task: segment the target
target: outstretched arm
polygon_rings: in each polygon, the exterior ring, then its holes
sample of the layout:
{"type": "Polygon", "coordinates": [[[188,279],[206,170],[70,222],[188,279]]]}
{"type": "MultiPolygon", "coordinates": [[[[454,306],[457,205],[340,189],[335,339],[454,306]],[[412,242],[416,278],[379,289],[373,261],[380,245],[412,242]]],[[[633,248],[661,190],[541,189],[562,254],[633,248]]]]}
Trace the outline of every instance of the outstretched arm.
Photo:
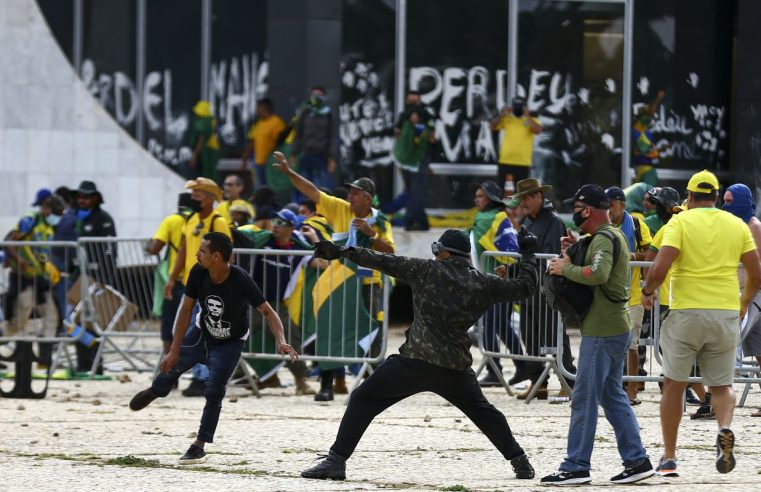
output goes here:
{"type": "Polygon", "coordinates": [[[536,293],[538,286],[538,269],[536,260],[525,258],[519,263],[519,272],[516,278],[510,279],[503,279],[496,276],[489,275],[490,289],[494,303],[514,301],[528,298],[532,296],[536,293]]]}
{"type": "Polygon", "coordinates": [[[277,161],[274,165],[280,172],[287,176],[293,186],[300,192],[316,204],[320,202],[320,191],[312,182],[301,176],[292,169],[285,155],[280,152],[275,152],[274,155],[277,161]]]}
{"type": "Polygon", "coordinates": [[[380,271],[385,274],[408,282],[425,277],[429,260],[397,256],[378,252],[364,248],[354,247],[341,247],[329,241],[322,241],[315,244],[315,257],[330,260],[346,258],[360,266],[380,271]]]}

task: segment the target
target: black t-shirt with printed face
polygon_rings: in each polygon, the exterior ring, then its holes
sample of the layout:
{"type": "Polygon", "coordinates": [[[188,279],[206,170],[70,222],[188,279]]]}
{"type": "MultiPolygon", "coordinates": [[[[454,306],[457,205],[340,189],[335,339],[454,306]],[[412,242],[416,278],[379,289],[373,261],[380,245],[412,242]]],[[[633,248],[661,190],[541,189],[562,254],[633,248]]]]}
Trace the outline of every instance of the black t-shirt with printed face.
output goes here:
{"type": "Polygon", "coordinates": [[[211,341],[219,343],[229,340],[244,338],[248,331],[248,305],[256,308],[266,302],[260,290],[246,272],[236,265],[230,266],[230,273],[226,280],[219,284],[214,284],[207,269],[203,268],[200,264],[196,264],[191,271],[185,289],[185,295],[198,301],[202,309],[196,322],[211,341]]]}

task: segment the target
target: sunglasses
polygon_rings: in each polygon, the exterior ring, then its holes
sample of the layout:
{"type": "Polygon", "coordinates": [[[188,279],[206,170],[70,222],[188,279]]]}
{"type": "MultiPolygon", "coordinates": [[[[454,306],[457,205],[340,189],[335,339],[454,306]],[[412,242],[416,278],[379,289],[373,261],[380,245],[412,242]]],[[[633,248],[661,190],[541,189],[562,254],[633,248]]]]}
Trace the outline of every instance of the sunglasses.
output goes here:
{"type": "Polygon", "coordinates": [[[279,218],[276,218],[272,219],[272,224],[275,226],[291,226],[293,225],[289,222],[279,218]]]}
{"type": "Polygon", "coordinates": [[[199,221],[194,230],[193,233],[194,236],[199,236],[201,232],[201,231],[204,227],[204,225],[202,221],[199,221]]]}

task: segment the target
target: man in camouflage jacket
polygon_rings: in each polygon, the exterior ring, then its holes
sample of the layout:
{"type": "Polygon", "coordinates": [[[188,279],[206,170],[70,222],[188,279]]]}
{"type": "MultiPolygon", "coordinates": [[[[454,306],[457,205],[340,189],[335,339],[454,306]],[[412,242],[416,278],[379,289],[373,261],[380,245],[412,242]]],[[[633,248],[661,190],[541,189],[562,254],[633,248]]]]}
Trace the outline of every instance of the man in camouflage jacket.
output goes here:
{"type": "Polygon", "coordinates": [[[494,304],[528,298],[537,290],[537,267],[534,255],[538,239],[524,229],[519,235],[519,244],[522,257],[517,278],[506,280],[495,275],[482,273],[470,263],[470,241],[462,231],[448,230],[431,246],[436,260],[401,257],[356,247],[340,247],[328,241],[316,243],[315,256],[331,260],[343,257],[361,266],[371,268],[406,282],[411,286],[413,294],[414,321],[406,333],[406,340],[400,348],[398,356],[392,355],[352,394],[330,454],[321,462],[302,473],[302,477],[322,479],[345,479],[345,462],[351,455],[364,432],[376,415],[405,398],[421,392],[429,391],[442,396],[472,420],[511,464],[517,478],[529,479],[534,477],[534,470],[522,448],[515,440],[503,414],[490,404],[483,394],[471,366],[470,341],[466,331],[494,304]]]}

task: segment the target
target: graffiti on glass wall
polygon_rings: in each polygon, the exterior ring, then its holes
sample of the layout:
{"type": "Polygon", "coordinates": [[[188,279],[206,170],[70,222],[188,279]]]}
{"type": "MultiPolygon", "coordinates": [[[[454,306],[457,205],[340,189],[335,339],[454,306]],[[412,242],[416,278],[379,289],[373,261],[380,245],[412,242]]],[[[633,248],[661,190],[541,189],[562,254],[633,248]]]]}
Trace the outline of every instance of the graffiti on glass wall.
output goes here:
{"type": "MultiPolygon", "coordinates": [[[[114,118],[120,126],[128,128],[134,124],[141,109],[146,130],[155,136],[149,136],[146,142],[146,149],[159,160],[171,166],[176,166],[189,160],[193,153],[186,140],[190,123],[192,107],[180,106],[173,99],[174,80],[170,69],[151,71],[146,74],[140,92],[134,79],[123,72],[99,73],[93,60],[85,59],[81,67],[80,76],[87,89],[114,118]]],[[[260,61],[258,55],[254,54],[232,58],[211,64],[208,96],[219,122],[219,136],[224,144],[230,146],[242,146],[245,133],[255,114],[255,100],[266,93],[268,68],[267,61],[260,61]]]]}
{"type": "MultiPolygon", "coordinates": [[[[691,103],[681,110],[664,104],[658,107],[654,116],[651,131],[656,139],[656,147],[661,149],[659,157],[662,161],[675,160],[693,162],[697,165],[714,167],[726,159],[726,147],[728,143],[728,122],[727,107],[713,104],[691,103]]],[[[634,96],[639,101],[633,105],[634,114],[654,96],[648,77],[640,77],[635,86],[634,96]]],[[[679,90],[686,91],[696,91],[700,90],[700,76],[692,71],[685,76],[685,85],[679,90]]],[[[687,96],[687,100],[693,99],[687,96]]]]}
{"type": "Polygon", "coordinates": [[[348,59],[342,62],[341,73],[342,101],[339,107],[339,131],[341,162],[358,164],[365,167],[386,166],[392,163],[391,154],[393,143],[393,130],[394,120],[393,101],[383,84],[379,73],[373,64],[355,59],[348,59]]]}

